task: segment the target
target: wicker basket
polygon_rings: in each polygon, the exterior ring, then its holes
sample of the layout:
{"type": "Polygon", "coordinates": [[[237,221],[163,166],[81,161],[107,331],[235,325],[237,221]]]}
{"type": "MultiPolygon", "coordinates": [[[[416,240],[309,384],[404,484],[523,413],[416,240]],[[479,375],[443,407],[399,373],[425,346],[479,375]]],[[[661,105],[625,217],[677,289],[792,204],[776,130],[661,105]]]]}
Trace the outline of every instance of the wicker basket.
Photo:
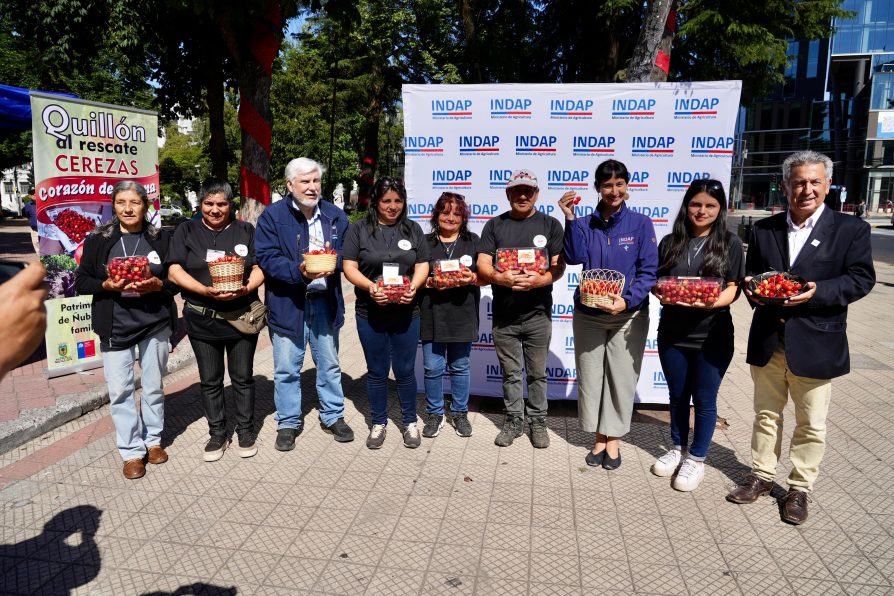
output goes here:
{"type": "Polygon", "coordinates": [[[610,305],[612,301],[608,294],[619,294],[624,290],[625,276],[618,271],[606,269],[585,270],[582,274],[579,287],[581,303],[589,307],[595,307],[599,305],[610,305]]]}
{"type": "Polygon", "coordinates": [[[308,273],[319,273],[335,271],[337,260],[337,254],[304,254],[303,259],[304,257],[305,268],[308,273]]]}
{"type": "Polygon", "coordinates": [[[236,291],[242,288],[245,264],[244,261],[234,262],[209,263],[208,266],[214,289],[221,291],[236,291]]]}

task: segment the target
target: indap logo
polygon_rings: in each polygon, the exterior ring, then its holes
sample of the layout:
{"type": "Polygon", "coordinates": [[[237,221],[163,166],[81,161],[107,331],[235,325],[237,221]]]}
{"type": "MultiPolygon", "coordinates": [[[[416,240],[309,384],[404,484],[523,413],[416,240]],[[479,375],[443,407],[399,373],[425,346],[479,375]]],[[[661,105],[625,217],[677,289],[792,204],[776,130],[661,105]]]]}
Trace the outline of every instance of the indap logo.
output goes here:
{"type": "Polygon", "coordinates": [[[576,382],[576,368],[565,368],[560,366],[558,367],[546,367],[547,384],[572,384],[576,382]]]}
{"type": "Polygon", "coordinates": [[[630,209],[635,212],[645,215],[651,218],[654,224],[663,224],[665,225],[669,223],[669,217],[670,207],[655,207],[636,205],[637,206],[631,205],[630,209]]]}
{"type": "Polygon", "coordinates": [[[674,119],[716,119],[718,113],[717,108],[720,103],[720,99],[716,97],[709,97],[699,98],[694,97],[690,98],[676,98],[674,105],[674,119]]]}
{"type": "Polygon", "coordinates": [[[706,179],[711,177],[709,172],[675,171],[669,171],[667,174],[667,190],[674,191],[685,191],[693,181],[700,179],[706,179]]]}
{"type": "Polygon", "coordinates": [[[508,169],[491,169],[489,172],[489,187],[492,189],[505,189],[508,182],[511,176],[512,170],[508,169]]]}
{"type": "Polygon", "coordinates": [[[632,147],[631,152],[633,156],[642,157],[646,156],[657,157],[674,157],[674,151],[675,137],[671,136],[634,136],[632,139],[632,147]]]}
{"type": "Polygon", "coordinates": [[[592,119],[594,102],[590,99],[554,99],[550,101],[550,117],[553,119],[592,119]]]}
{"type": "Polygon", "coordinates": [[[653,389],[664,388],[668,387],[666,378],[662,371],[654,371],[652,377],[652,383],[653,389]]]}
{"type": "Polygon", "coordinates": [[[472,203],[468,205],[470,213],[469,219],[475,221],[486,221],[492,218],[499,212],[500,208],[499,204],[489,203],[472,203]]]}
{"type": "Polygon", "coordinates": [[[575,339],[573,335],[565,336],[564,347],[564,352],[567,354],[575,354],[575,339]]]}
{"type": "Polygon", "coordinates": [[[592,155],[603,156],[612,156],[615,152],[615,144],[616,138],[612,136],[574,136],[572,140],[573,155],[578,156],[588,156],[592,155]]]}
{"type": "Polygon", "coordinates": [[[556,147],[557,137],[545,135],[516,135],[516,155],[529,156],[552,156],[556,154],[556,147]]]}
{"type": "Polygon", "coordinates": [[[589,171],[585,170],[548,170],[547,175],[547,188],[553,190],[575,190],[577,191],[586,190],[590,184],[588,180],[590,175],[589,171]]]}
{"type": "Polygon", "coordinates": [[[433,155],[442,156],[444,152],[443,146],[444,138],[440,136],[410,136],[404,138],[404,145],[406,156],[433,155]]]}
{"type": "Polygon", "coordinates": [[[554,303],[552,307],[552,320],[557,321],[570,321],[573,319],[574,305],[572,304],[554,303]]]}
{"type": "Polygon", "coordinates": [[[654,119],[656,102],[655,98],[629,98],[625,99],[616,99],[612,101],[612,119],[654,119]]]}
{"type": "Polygon", "coordinates": [[[491,333],[481,333],[477,341],[472,343],[472,348],[478,350],[490,350],[494,349],[494,345],[493,336],[491,333]]]}
{"type": "Polygon", "coordinates": [[[463,135],[459,137],[459,151],[460,155],[499,155],[500,151],[499,145],[501,138],[497,135],[491,135],[487,136],[481,135],[463,135]]]}
{"type": "Polygon", "coordinates": [[[634,171],[630,173],[630,179],[628,185],[628,190],[634,192],[647,191],[649,188],[649,183],[650,173],[647,171],[634,171]]]}
{"type": "Polygon", "coordinates": [[[472,170],[433,170],[432,175],[432,189],[471,189],[472,183],[471,184],[472,170]]]}
{"type": "Polygon", "coordinates": [[[644,353],[645,355],[654,356],[658,354],[658,350],[657,339],[647,339],[645,344],[644,353]]]}
{"type": "Polygon", "coordinates": [[[487,320],[492,320],[493,316],[492,307],[492,301],[486,301],[485,304],[485,316],[487,320]]]}
{"type": "Polygon", "coordinates": [[[420,203],[413,201],[407,203],[408,217],[415,220],[426,220],[430,219],[433,209],[433,205],[429,203],[420,203]]]}
{"type": "Polygon", "coordinates": [[[492,119],[530,119],[532,116],[531,108],[534,100],[528,98],[492,98],[490,101],[490,114],[492,119]]]}
{"type": "Polygon", "coordinates": [[[728,158],[732,156],[735,139],[731,136],[696,136],[692,138],[690,152],[693,157],[728,158]]]}
{"type": "Polygon", "coordinates": [[[566,274],[567,289],[571,290],[575,290],[579,286],[580,280],[580,272],[570,272],[566,274]]]}
{"type": "Polygon", "coordinates": [[[503,378],[503,371],[502,367],[496,364],[487,364],[485,367],[485,377],[487,381],[496,382],[501,382],[503,378]]]}
{"type": "Polygon", "coordinates": [[[538,204],[534,206],[536,210],[544,214],[549,216],[553,216],[555,209],[555,204],[538,204]]]}
{"type": "Polygon", "coordinates": [[[437,99],[431,101],[432,119],[450,119],[454,120],[463,119],[471,119],[473,114],[472,109],[473,102],[469,99],[437,99]]]}

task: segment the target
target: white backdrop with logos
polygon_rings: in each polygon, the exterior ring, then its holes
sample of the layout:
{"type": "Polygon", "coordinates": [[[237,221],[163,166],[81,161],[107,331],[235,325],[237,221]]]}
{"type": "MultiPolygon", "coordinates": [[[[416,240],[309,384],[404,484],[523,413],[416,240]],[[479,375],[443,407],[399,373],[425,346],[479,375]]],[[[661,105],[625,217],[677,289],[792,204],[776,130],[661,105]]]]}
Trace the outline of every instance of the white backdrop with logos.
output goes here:
{"type": "MultiPolygon", "coordinates": [[[[578,217],[592,213],[599,198],[593,186],[594,169],[603,160],[613,158],[624,162],[631,173],[629,208],[651,216],[659,240],[669,231],[690,181],[708,177],[720,180],[728,190],[741,85],[740,81],[683,83],[496,85],[405,85],[403,89],[406,171],[410,216],[428,232],[432,207],[440,193],[448,189],[464,195],[472,208],[471,230],[480,234],[486,220],[508,209],[504,187],[512,170],[526,167],[537,174],[541,188],[537,208],[565,223],[556,201],[568,189],[576,190],[584,199],[575,207],[578,217]]],[[[554,285],[553,332],[547,369],[549,399],[576,399],[577,391],[572,324],[573,294],[580,278],[580,266],[574,266],[554,285]]],[[[485,396],[501,396],[501,372],[491,336],[491,292],[487,286],[482,290],[479,339],[473,345],[471,364],[471,394],[485,396]]],[[[638,402],[667,403],[666,384],[657,355],[656,334],[660,306],[652,299],[650,331],[636,396],[638,402]]],[[[420,349],[416,369],[419,386],[423,391],[420,349]]]]}

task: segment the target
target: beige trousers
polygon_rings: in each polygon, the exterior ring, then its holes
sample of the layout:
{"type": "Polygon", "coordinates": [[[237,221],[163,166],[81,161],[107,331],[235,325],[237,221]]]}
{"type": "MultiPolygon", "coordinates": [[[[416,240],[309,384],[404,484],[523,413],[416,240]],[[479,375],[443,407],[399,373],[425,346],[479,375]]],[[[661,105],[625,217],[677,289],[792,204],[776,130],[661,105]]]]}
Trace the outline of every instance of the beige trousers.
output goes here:
{"type": "Polygon", "coordinates": [[[826,421],[831,395],[831,380],[802,377],[793,374],[788,368],[783,345],[781,343],[767,364],[762,367],[751,365],[751,372],[754,383],[754,407],[755,415],[752,438],[753,473],[764,480],[773,481],[781,451],[783,419],[783,412],[790,394],[794,407],[796,424],[789,451],[792,469],[787,481],[790,488],[807,492],[811,490],[818,474],[818,468],[825,451],[826,421]]]}

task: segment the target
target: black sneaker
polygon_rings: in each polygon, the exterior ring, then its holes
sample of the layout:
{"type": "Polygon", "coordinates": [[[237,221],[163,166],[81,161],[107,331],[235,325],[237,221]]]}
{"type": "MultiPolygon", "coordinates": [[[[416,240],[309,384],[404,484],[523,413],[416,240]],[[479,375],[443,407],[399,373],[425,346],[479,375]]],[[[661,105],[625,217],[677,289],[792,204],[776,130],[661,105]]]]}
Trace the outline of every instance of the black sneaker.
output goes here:
{"type": "Polygon", "coordinates": [[[204,448],[203,459],[206,462],[213,462],[221,459],[225,450],[229,444],[229,438],[224,435],[212,435],[204,448]]]}
{"type": "Polygon", "coordinates": [[[426,417],[426,421],[422,432],[422,436],[429,438],[437,437],[444,425],[444,416],[432,413],[428,413],[426,417]]]}
{"type": "Polygon", "coordinates": [[[321,426],[325,432],[333,435],[336,442],[343,443],[354,441],[354,432],[345,422],[343,418],[339,418],[332,424],[328,426],[321,423],[321,426]]]}
{"type": "Polygon", "coordinates": [[[241,458],[248,458],[257,454],[258,450],[253,433],[249,432],[238,433],[238,453],[241,458]]]}
{"type": "Polygon", "coordinates": [[[522,417],[510,415],[507,414],[500,432],[497,436],[494,441],[497,446],[505,447],[509,446],[513,443],[514,439],[520,437],[524,431],[524,421],[522,417]]]}
{"type": "Polygon", "coordinates": [[[298,434],[298,429],[292,428],[280,428],[277,432],[277,436],[275,444],[275,449],[281,451],[289,451],[294,448],[295,440],[298,434]]]}
{"type": "Polygon", "coordinates": [[[550,441],[544,417],[534,417],[530,419],[530,436],[533,447],[540,449],[549,447],[550,441]]]}
{"type": "Polygon", "coordinates": [[[472,436],[472,428],[468,419],[466,412],[453,413],[452,421],[456,434],[461,437],[468,437],[472,436]]]}

